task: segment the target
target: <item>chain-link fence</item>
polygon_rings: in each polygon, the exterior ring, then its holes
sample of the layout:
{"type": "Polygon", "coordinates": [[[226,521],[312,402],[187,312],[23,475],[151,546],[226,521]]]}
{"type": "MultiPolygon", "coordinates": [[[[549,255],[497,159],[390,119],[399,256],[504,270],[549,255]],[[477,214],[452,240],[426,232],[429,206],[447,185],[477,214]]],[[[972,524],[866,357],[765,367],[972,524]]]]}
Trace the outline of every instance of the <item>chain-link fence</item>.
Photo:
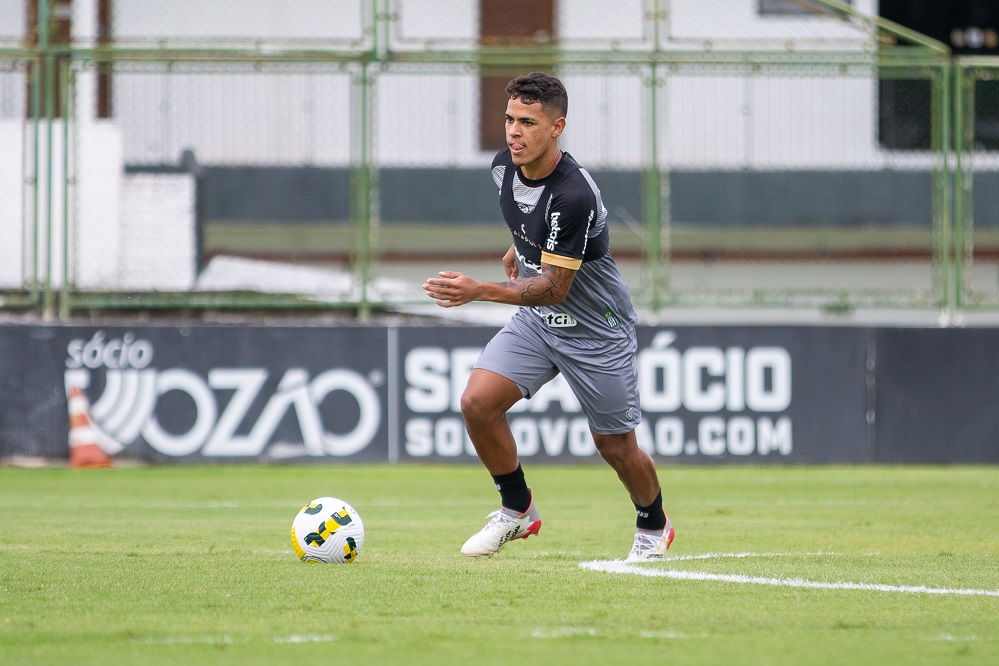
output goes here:
{"type": "MultiPolygon", "coordinates": [[[[288,7],[272,0],[152,3],[135,0],[28,0],[0,13],[0,45],[17,43],[42,60],[0,60],[0,115],[24,150],[18,160],[0,155],[0,192],[16,191],[22,199],[17,247],[28,248],[38,226],[51,226],[56,286],[63,310],[99,306],[236,305],[407,307],[426,302],[419,284],[440,269],[462,270],[484,279],[502,279],[499,260],[509,243],[487,166],[503,142],[504,84],[515,75],[542,69],[563,78],[571,97],[562,146],[593,174],[609,211],[613,249],[640,304],[654,310],[670,304],[802,304],[842,308],[866,304],[952,307],[951,137],[951,59],[936,43],[877,20],[873,0],[624,0],[615,4],[594,0],[307,0],[288,7]],[[32,188],[35,146],[51,180],[32,188]],[[50,203],[35,214],[33,192],[50,203]],[[37,10],[51,21],[31,22],[37,10]],[[31,142],[36,131],[52,141],[31,142]]],[[[24,253],[12,289],[28,290],[34,270],[24,253]]],[[[956,258],[965,270],[983,271],[968,247],[956,258]]],[[[985,152],[964,160],[965,171],[988,170],[985,152]]],[[[962,282],[969,293],[983,291],[976,272],[962,282]]]]}
{"type": "Polygon", "coordinates": [[[278,292],[342,301],[355,298],[350,281],[338,276],[325,280],[314,269],[307,281],[288,267],[278,268],[275,264],[306,261],[344,267],[348,259],[349,167],[351,160],[351,78],[346,65],[262,62],[78,62],[74,70],[75,126],[75,287],[83,291],[278,292]],[[111,120],[96,118],[100,77],[112,73],[111,120]],[[108,219],[122,221],[116,228],[109,228],[108,219]]]}
{"type": "Polygon", "coordinates": [[[665,161],[671,184],[671,292],[679,299],[698,294],[698,302],[729,292],[760,302],[787,303],[815,300],[830,304],[829,295],[840,293],[844,302],[943,303],[946,287],[944,268],[947,222],[941,209],[947,195],[939,189],[942,147],[932,129],[942,121],[939,110],[944,102],[944,70],[930,71],[901,66],[827,65],[817,63],[805,66],[685,66],[672,69],[663,79],[665,161]],[[904,98],[904,103],[926,108],[920,128],[928,140],[924,150],[899,150],[890,145],[889,128],[895,120],[884,107],[884,91],[900,80],[923,84],[904,98]]]}
{"type": "Polygon", "coordinates": [[[208,3],[197,0],[173,0],[155,5],[139,0],[113,0],[109,5],[106,33],[117,47],[133,47],[234,49],[285,48],[325,50],[340,49],[364,49],[370,47],[373,21],[373,3],[365,0],[297,0],[291,4],[269,0],[214,0],[208,3]]]}
{"type": "MultiPolygon", "coordinates": [[[[831,8],[828,3],[799,0],[624,0],[611,3],[598,0],[388,0],[390,48],[395,51],[470,50],[509,47],[555,47],[562,51],[625,52],[647,52],[659,49],[683,49],[695,52],[715,50],[769,50],[786,51],[872,48],[878,31],[874,24],[860,16],[831,8]]],[[[874,13],[874,3],[870,0],[844,3],[874,13]]]]}
{"type": "Polygon", "coordinates": [[[983,58],[958,58],[957,63],[956,86],[955,139],[958,161],[956,170],[955,203],[956,220],[955,237],[959,306],[966,309],[999,306],[999,201],[994,200],[999,188],[999,78],[999,61],[983,58]]]}
{"type": "Polygon", "coordinates": [[[0,258],[0,292],[6,292],[0,303],[10,303],[13,295],[31,293],[34,302],[38,286],[38,275],[35,264],[37,217],[34,212],[38,207],[35,166],[37,155],[34,148],[38,143],[37,125],[31,121],[32,110],[29,101],[29,72],[33,64],[29,59],[0,59],[0,164],[0,258]]]}

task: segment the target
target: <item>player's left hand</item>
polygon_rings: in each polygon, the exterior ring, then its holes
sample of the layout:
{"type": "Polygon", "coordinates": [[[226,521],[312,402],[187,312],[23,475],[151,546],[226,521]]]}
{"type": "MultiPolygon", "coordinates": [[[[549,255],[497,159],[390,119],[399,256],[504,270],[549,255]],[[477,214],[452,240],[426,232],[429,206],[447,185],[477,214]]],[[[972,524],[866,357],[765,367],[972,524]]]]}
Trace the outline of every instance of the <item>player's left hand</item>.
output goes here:
{"type": "Polygon", "coordinates": [[[436,304],[442,307],[452,307],[459,306],[474,300],[477,293],[477,282],[462,273],[451,271],[441,271],[438,278],[428,278],[422,287],[430,297],[434,299],[436,304]]]}

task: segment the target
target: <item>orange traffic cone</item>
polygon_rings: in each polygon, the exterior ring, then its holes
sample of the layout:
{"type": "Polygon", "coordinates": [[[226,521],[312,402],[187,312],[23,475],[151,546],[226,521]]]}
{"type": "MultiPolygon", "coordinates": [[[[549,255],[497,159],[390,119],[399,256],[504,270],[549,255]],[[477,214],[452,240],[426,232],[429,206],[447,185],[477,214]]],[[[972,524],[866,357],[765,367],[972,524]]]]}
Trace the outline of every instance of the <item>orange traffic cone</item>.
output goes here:
{"type": "Polygon", "coordinates": [[[73,386],[69,388],[68,402],[69,418],[69,467],[73,469],[111,467],[111,459],[100,447],[89,414],[89,402],[86,396],[80,388],[73,386]]]}

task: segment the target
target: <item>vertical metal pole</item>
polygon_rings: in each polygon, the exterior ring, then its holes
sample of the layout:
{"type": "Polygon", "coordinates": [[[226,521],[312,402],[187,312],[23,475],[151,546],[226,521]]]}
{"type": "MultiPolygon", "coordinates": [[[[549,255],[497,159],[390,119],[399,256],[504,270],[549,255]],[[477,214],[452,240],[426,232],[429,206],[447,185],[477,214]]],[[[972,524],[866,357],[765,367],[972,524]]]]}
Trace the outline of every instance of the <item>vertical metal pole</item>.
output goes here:
{"type": "Polygon", "coordinates": [[[650,148],[642,176],[642,192],[644,220],[647,231],[647,246],[645,250],[645,271],[649,286],[649,305],[654,313],[661,307],[662,298],[660,293],[663,267],[662,262],[662,199],[661,195],[662,183],[662,175],[659,169],[658,150],[658,97],[657,67],[654,63],[650,69],[648,114],[649,120],[647,131],[650,148]]]}
{"type": "Polygon", "coordinates": [[[369,294],[371,275],[372,237],[372,198],[374,194],[371,173],[370,159],[371,137],[371,111],[369,67],[368,62],[361,62],[353,80],[353,92],[354,100],[352,111],[354,146],[352,152],[351,186],[352,208],[351,222],[353,245],[351,254],[355,275],[360,291],[357,314],[359,321],[366,322],[370,320],[372,309],[369,294]]]}
{"type": "Polygon", "coordinates": [[[954,307],[959,310],[962,306],[963,270],[964,206],[963,150],[965,144],[964,131],[964,90],[965,86],[964,71],[956,62],[954,66],[953,122],[954,142],[953,204],[954,216],[953,226],[954,284],[954,307]]]}
{"type": "Polygon", "coordinates": [[[53,201],[53,117],[55,113],[55,62],[50,50],[49,39],[50,11],[49,0],[39,0],[39,44],[43,52],[45,77],[44,94],[44,105],[46,120],[45,168],[46,172],[46,208],[45,223],[46,227],[45,268],[43,303],[43,319],[52,320],[55,314],[55,295],[52,288],[54,250],[52,205],[53,201]]]}
{"type": "Polygon", "coordinates": [[[954,178],[954,277],[955,307],[960,317],[964,313],[965,279],[970,269],[973,258],[969,251],[973,230],[973,176],[970,154],[973,149],[975,104],[974,95],[977,75],[975,71],[956,61],[954,79],[955,83],[954,102],[955,167],[954,178]]]}
{"type": "Polygon", "coordinates": [[[377,60],[383,59],[388,53],[390,21],[391,21],[390,0],[370,0],[371,4],[371,14],[373,39],[372,48],[377,60]]]}
{"type": "Polygon", "coordinates": [[[41,102],[42,90],[41,86],[43,61],[40,56],[35,58],[32,64],[32,97],[31,102],[33,145],[33,159],[31,179],[33,208],[31,215],[31,275],[29,288],[30,302],[34,305],[39,305],[41,297],[39,282],[40,277],[39,264],[41,253],[40,230],[40,211],[41,195],[39,185],[41,152],[40,147],[41,102]]]}
{"type": "Polygon", "coordinates": [[[940,257],[939,278],[943,296],[944,317],[947,323],[952,323],[955,318],[955,299],[953,291],[953,244],[951,218],[952,193],[950,168],[950,135],[953,127],[950,121],[951,103],[951,67],[949,59],[936,68],[933,77],[933,127],[931,131],[935,139],[933,149],[935,154],[934,165],[934,223],[940,257]]]}
{"type": "MultiPolygon", "coordinates": [[[[647,246],[645,250],[645,271],[649,286],[649,305],[653,312],[658,312],[665,303],[664,291],[669,290],[669,210],[670,192],[669,175],[661,169],[659,155],[659,66],[653,61],[650,68],[647,136],[650,148],[642,176],[643,217],[647,232],[647,246]]],[[[652,16],[653,24],[654,52],[660,51],[660,27],[664,18],[665,0],[654,0],[652,16]]]]}
{"type": "Polygon", "coordinates": [[[391,18],[389,0],[369,0],[372,42],[370,54],[359,62],[352,83],[353,104],[351,121],[353,138],[351,178],[351,260],[360,294],[357,310],[358,321],[369,322],[373,308],[370,297],[369,288],[373,278],[374,260],[378,245],[377,235],[378,225],[377,203],[378,199],[378,186],[372,162],[374,108],[372,93],[374,85],[372,71],[373,63],[384,62],[388,53],[388,35],[391,18]]]}
{"type": "Polygon", "coordinates": [[[70,121],[71,99],[75,99],[75,77],[71,80],[70,60],[66,59],[60,65],[61,96],[62,136],[62,234],[62,283],[59,292],[59,318],[64,320],[69,318],[70,312],[69,306],[71,285],[70,278],[71,235],[70,230],[70,184],[75,181],[74,174],[70,174],[70,121]]]}

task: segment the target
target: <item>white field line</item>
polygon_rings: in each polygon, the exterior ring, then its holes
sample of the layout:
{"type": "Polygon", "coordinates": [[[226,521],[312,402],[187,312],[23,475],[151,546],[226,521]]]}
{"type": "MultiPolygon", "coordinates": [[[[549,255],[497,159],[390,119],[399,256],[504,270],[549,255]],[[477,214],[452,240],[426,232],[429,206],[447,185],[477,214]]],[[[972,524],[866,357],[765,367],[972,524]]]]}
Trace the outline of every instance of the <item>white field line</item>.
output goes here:
{"type": "Polygon", "coordinates": [[[234,637],[226,635],[220,636],[198,636],[152,637],[133,642],[149,645],[178,645],[207,644],[214,645],[245,644],[257,642],[267,642],[279,644],[329,643],[335,640],[335,636],[323,635],[301,635],[279,636],[271,638],[264,638],[234,637]]]}
{"type": "MultiPolygon", "coordinates": [[[[539,639],[557,639],[571,637],[597,637],[606,636],[607,634],[591,627],[559,627],[554,629],[537,629],[532,632],[531,637],[539,639]]],[[[668,631],[640,631],[635,635],[640,638],[680,640],[696,638],[707,638],[708,634],[703,632],[692,634],[668,631]]]]}
{"type": "Polygon", "coordinates": [[[841,555],[839,553],[818,551],[807,553],[754,553],[748,552],[726,553],[708,553],[696,555],[670,556],[665,557],[663,562],[691,561],[698,560],[721,559],[769,558],[794,557],[824,557],[841,555]]]}
{"type": "MultiPolygon", "coordinates": [[[[854,590],[893,593],[905,593],[939,595],[974,596],[999,597],[999,590],[955,588],[937,588],[925,586],[909,586],[846,582],[829,582],[813,581],[797,578],[778,578],[756,577],[738,574],[716,574],[701,572],[654,568],[627,563],[620,560],[598,560],[579,563],[581,568],[605,573],[626,574],[649,577],[663,577],[677,580],[723,582],[729,583],[826,590],[854,590]]],[[[687,560],[707,559],[790,556],[791,554],[718,553],[693,556],[683,556],[664,560],[664,562],[687,560]]]]}

